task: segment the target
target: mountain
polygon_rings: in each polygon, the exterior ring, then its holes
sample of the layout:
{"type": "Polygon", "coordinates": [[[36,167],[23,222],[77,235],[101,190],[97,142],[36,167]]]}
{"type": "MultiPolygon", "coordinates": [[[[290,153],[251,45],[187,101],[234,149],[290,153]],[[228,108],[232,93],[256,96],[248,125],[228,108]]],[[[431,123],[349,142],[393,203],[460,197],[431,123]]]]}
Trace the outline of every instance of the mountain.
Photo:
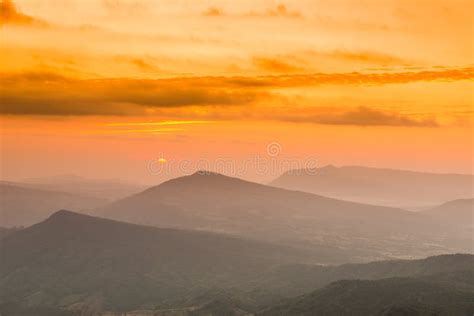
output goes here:
{"type": "MultiPolygon", "coordinates": [[[[328,297],[333,296],[337,306],[348,303],[343,299],[359,292],[353,303],[360,307],[382,300],[376,307],[395,308],[411,307],[412,297],[422,297],[423,307],[445,311],[459,311],[472,296],[474,269],[474,256],[461,254],[440,256],[419,260],[405,260],[331,266],[308,265],[308,254],[297,249],[212,233],[160,228],[136,225],[60,210],[41,223],[8,234],[0,242],[1,263],[0,268],[0,314],[5,315],[31,315],[40,316],[63,315],[99,315],[118,316],[130,311],[130,315],[252,315],[262,310],[265,315],[279,315],[268,310],[282,311],[300,305],[300,300],[313,301],[314,293],[323,298],[316,306],[326,306],[328,297]],[[333,291],[334,281],[344,279],[375,279],[402,277],[409,280],[387,285],[356,280],[343,282],[333,291]],[[302,297],[290,298],[301,291],[315,291],[302,297]],[[377,298],[374,293],[386,293],[377,298]]],[[[314,313],[311,303],[304,303],[303,307],[309,306],[314,313]]],[[[283,315],[299,315],[292,313],[283,313],[283,315]]]]}
{"type": "Polygon", "coordinates": [[[14,227],[10,228],[0,227],[0,240],[9,234],[19,230],[22,228],[14,227]]]}
{"type": "Polygon", "coordinates": [[[474,175],[450,174],[440,174],[410,171],[352,166],[336,167],[331,165],[322,168],[293,170],[288,171],[270,183],[270,185],[283,188],[308,192],[348,200],[372,204],[400,207],[416,207],[437,205],[449,200],[474,197],[474,175]]]}
{"type": "Polygon", "coordinates": [[[30,178],[19,181],[18,185],[38,189],[57,191],[65,192],[104,199],[111,201],[125,197],[135,193],[141,192],[147,188],[146,186],[131,183],[115,179],[91,179],[82,177],[75,175],[59,175],[48,177],[30,178]]]}
{"type": "Polygon", "coordinates": [[[89,315],[101,310],[126,311],[147,308],[162,308],[178,306],[210,289],[219,288],[229,288],[251,282],[265,271],[278,264],[308,261],[307,253],[286,247],[236,238],[214,233],[155,228],[118,222],[60,210],[40,223],[5,236],[1,242],[0,289],[0,307],[14,309],[52,310],[56,308],[89,315]]]}
{"type": "Polygon", "coordinates": [[[379,280],[346,280],[334,282],[323,288],[273,307],[259,314],[275,316],[280,315],[292,315],[296,316],[313,315],[349,315],[353,316],[362,315],[446,315],[462,315],[471,316],[474,312],[474,274],[458,273],[439,281],[436,275],[429,278],[391,278],[379,280]],[[468,277],[472,286],[457,287],[455,280],[459,277],[468,277]]]}
{"type": "Polygon", "coordinates": [[[0,217],[1,225],[6,227],[21,226],[27,226],[43,220],[57,210],[63,208],[67,208],[79,211],[96,207],[107,202],[106,200],[98,198],[69,193],[54,191],[29,188],[23,187],[3,182],[0,185],[0,217]]]}
{"type": "Polygon", "coordinates": [[[471,235],[433,220],[428,216],[400,209],[349,202],[306,193],[281,189],[209,172],[198,172],[192,175],[171,180],[126,198],[107,205],[95,212],[105,217],[133,223],[231,233],[263,240],[316,250],[322,263],[339,263],[351,261],[364,261],[405,256],[425,256],[442,253],[471,251],[472,246],[471,235]],[[440,231],[447,232],[441,235],[440,231]]]}
{"type": "Polygon", "coordinates": [[[436,218],[439,220],[456,224],[462,226],[474,227],[474,199],[460,199],[458,200],[450,201],[436,207],[423,211],[423,214],[436,218]]]}
{"type": "MultiPolygon", "coordinates": [[[[434,275],[447,276],[468,272],[474,274],[474,255],[466,254],[456,254],[454,255],[442,255],[416,260],[392,260],[366,263],[362,264],[345,264],[337,266],[328,266],[301,264],[284,265],[273,268],[261,275],[252,291],[252,297],[258,297],[260,301],[281,300],[287,297],[301,295],[328,285],[333,282],[340,280],[375,280],[387,278],[426,278],[434,275]],[[272,297],[264,297],[270,295],[272,297]]],[[[455,282],[459,286],[469,285],[470,278],[464,278],[455,282]]],[[[455,283],[453,279],[450,283],[455,283]]]]}

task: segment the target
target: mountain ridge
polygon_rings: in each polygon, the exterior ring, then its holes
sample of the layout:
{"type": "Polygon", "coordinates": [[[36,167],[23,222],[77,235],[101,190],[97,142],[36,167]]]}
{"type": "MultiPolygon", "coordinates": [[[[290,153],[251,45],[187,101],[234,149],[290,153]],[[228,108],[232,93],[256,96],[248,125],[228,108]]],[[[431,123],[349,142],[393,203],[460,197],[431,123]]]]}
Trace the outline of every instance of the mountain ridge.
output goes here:
{"type": "MultiPolygon", "coordinates": [[[[51,315],[57,312],[87,315],[93,315],[100,311],[109,311],[118,313],[136,310],[152,311],[157,310],[175,310],[183,315],[195,315],[191,312],[233,311],[254,313],[264,307],[299,294],[304,290],[313,290],[339,278],[363,278],[378,279],[385,276],[422,277],[434,273],[443,273],[443,277],[437,277],[440,282],[450,282],[459,271],[472,270],[474,255],[462,254],[438,256],[414,261],[391,261],[354,265],[327,266],[309,265],[307,253],[297,249],[213,233],[135,225],[64,210],[59,210],[42,222],[7,235],[1,241],[2,264],[0,268],[0,288],[9,290],[0,292],[0,312],[11,310],[33,311],[31,315],[51,315]],[[302,274],[301,278],[292,277],[293,273],[285,273],[285,268],[302,274]],[[302,263],[309,268],[302,270],[302,263]],[[301,280],[314,280],[308,283],[301,280]]],[[[457,276],[463,285],[464,280],[472,274],[457,276]]]]}
{"type": "Polygon", "coordinates": [[[360,166],[347,166],[337,167],[330,165],[325,167],[310,169],[299,169],[289,170],[270,182],[271,185],[283,188],[303,191],[341,199],[365,203],[398,207],[425,207],[440,204],[446,201],[462,198],[474,198],[474,175],[468,174],[442,173],[435,173],[384,168],[376,168],[360,166]]]}
{"type": "Polygon", "coordinates": [[[69,208],[78,211],[84,211],[88,209],[96,207],[102,204],[106,204],[107,200],[94,197],[71,193],[67,192],[33,188],[20,186],[15,184],[1,182],[0,185],[0,215],[3,226],[27,226],[38,222],[49,216],[58,209],[63,208],[69,208]]]}
{"type": "MultiPolygon", "coordinates": [[[[441,253],[465,251],[471,246],[466,232],[458,232],[454,227],[444,227],[443,223],[422,214],[401,209],[340,200],[310,193],[279,188],[213,173],[200,172],[170,180],[136,194],[104,206],[96,211],[101,216],[128,222],[164,227],[171,227],[224,232],[266,241],[317,249],[323,247],[325,252],[332,252],[340,263],[354,260],[369,261],[386,258],[397,258],[387,253],[406,253],[407,244],[403,240],[407,238],[423,239],[417,244],[427,249],[415,255],[416,249],[410,255],[422,257],[441,253]],[[438,234],[440,229],[454,232],[449,238],[460,236],[458,240],[448,240],[438,234]]],[[[337,263],[332,260],[325,263],[337,263]]]]}

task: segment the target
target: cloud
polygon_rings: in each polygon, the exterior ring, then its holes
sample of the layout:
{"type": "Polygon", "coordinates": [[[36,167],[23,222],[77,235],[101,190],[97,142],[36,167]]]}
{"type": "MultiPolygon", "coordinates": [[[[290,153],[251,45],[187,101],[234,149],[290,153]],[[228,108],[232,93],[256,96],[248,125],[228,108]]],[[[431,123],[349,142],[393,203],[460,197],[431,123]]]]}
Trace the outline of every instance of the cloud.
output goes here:
{"type": "MultiPolygon", "coordinates": [[[[396,66],[400,69],[409,70],[423,70],[423,67],[406,67],[414,62],[411,60],[405,59],[394,55],[373,51],[358,51],[336,50],[329,51],[304,50],[286,54],[255,56],[250,61],[259,69],[267,72],[282,73],[307,73],[321,67],[321,65],[335,65],[342,65],[354,67],[365,68],[369,66],[373,69],[391,66],[396,66]]],[[[394,70],[389,67],[384,70],[394,70]]]]}
{"type": "Polygon", "coordinates": [[[160,69],[154,65],[150,58],[146,58],[131,56],[117,56],[116,59],[117,61],[122,62],[128,63],[136,67],[141,70],[146,72],[157,73],[161,72],[161,69],[160,69]]]}
{"type": "Polygon", "coordinates": [[[222,82],[229,85],[247,87],[287,88],[316,86],[321,85],[375,85],[398,84],[405,84],[413,82],[451,81],[470,80],[474,80],[474,68],[468,67],[464,68],[459,68],[436,70],[409,71],[401,72],[377,73],[362,73],[358,72],[344,73],[323,73],[305,74],[283,75],[264,76],[254,77],[220,77],[212,77],[216,80],[222,80],[222,82]]]}
{"type": "Polygon", "coordinates": [[[298,11],[294,11],[288,10],[286,6],[282,4],[279,4],[275,9],[271,9],[266,13],[270,16],[287,17],[302,17],[301,13],[298,11]]]}
{"type": "MultiPolygon", "coordinates": [[[[270,17],[293,18],[302,18],[303,16],[300,11],[292,10],[288,9],[284,4],[280,4],[275,7],[269,9],[265,11],[253,11],[247,12],[243,14],[236,14],[233,16],[250,17],[270,17]]],[[[224,12],[224,10],[218,7],[213,6],[208,8],[204,11],[202,13],[203,16],[216,17],[229,15],[224,12]]]]}
{"type": "Polygon", "coordinates": [[[394,126],[417,127],[436,127],[440,125],[433,119],[416,119],[394,112],[387,112],[367,107],[359,107],[355,109],[340,113],[336,113],[306,114],[303,116],[287,116],[279,117],[280,120],[295,122],[300,122],[321,124],[330,125],[344,125],[367,126],[394,126]]]}
{"type": "Polygon", "coordinates": [[[22,13],[18,11],[14,3],[10,0],[2,0],[0,3],[0,25],[10,24],[19,25],[47,26],[48,24],[41,20],[28,15],[22,13]]]}
{"type": "Polygon", "coordinates": [[[117,15],[128,15],[126,16],[135,15],[142,15],[151,9],[146,2],[142,2],[137,0],[102,0],[102,4],[105,9],[110,13],[117,15]]]}
{"type": "Polygon", "coordinates": [[[401,65],[409,63],[409,61],[399,57],[392,55],[383,53],[367,51],[354,51],[338,50],[333,51],[325,53],[315,52],[315,54],[321,56],[321,55],[336,59],[349,61],[350,62],[358,62],[375,64],[390,65],[401,65]]]}
{"type": "MultiPolygon", "coordinates": [[[[294,75],[282,75],[247,77],[183,77],[160,79],[74,79],[47,72],[33,72],[9,74],[0,74],[0,114],[33,115],[133,115],[153,112],[159,109],[198,106],[202,107],[231,106],[253,106],[263,100],[268,102],[278,100],[278,92],[287,88],[314,87],[322,85],[376,85],[397,84],[424,81],[453,81],[474,79],[473,68],[460,68],[435,71],[401,72],[397,73],[325,73],[294,75]]],[[[312,120],[327,124],[348,124],[353,121],[369,123],[379,121],[392,125],[433,125],[429,122],[417,122],[408,120],[401,116],[395,116],[388,113],[373,112],[365,107],[358,110],[342,114],[326,116],[316,116],[312,120]]]]}
{"type": "Polygon", "coordinates": [[[214,17],[218,16],[222,16],[225,15],[223,10],[217,7],[209,7],[208,9],[201,13],[203,14],[201,15],[214,17]]]}
{"type": "Polygon", "coordinates": [[[215,123],[215,121],[203,120],[170,120],[168,121],[162,121],[156,122],[152,121],[148,122],[134,122],[108,123],[104,125],[107,126],[112,127],[117,126],[157,126],[178,125],[185,125],[204,124],[208,124],[215,123]]]}
{"type": "Polygon", "coordinates": [[[257,57],[253,57],[253,63],[259,68],[266,71],[281,73],[287,73],[304,72],[304,69],[279,58],[257,57]]]}
{"type": "Polygon", "coordinates": [[[290,10],[283,4],[279,4],[279,5],[266,11],[267,12],[258,12],[252,11],[245,14],[245,16],[266,17],[274,17],[295,18],[301,18],[304,16],[298,11],[294,10],[290,10]]]}
{"type": "Polygon", "coordinates": [[[168,80],[110,79],[83,80],[67,78],[51,73],[38,72],[0,76],[0,93],[1,97],[0,110],[1,114],[32,115],[127,115],[143,114],[155,108],[180,107],[187,106],[208,106],[219,105],[224,106],[250,104],[266,92],[242,89],[236,89],[229,86],[222,86],[205,84],[206,88],[196,82],[209,80],[205,78],[189,80],[185,78],[168,80]]]}

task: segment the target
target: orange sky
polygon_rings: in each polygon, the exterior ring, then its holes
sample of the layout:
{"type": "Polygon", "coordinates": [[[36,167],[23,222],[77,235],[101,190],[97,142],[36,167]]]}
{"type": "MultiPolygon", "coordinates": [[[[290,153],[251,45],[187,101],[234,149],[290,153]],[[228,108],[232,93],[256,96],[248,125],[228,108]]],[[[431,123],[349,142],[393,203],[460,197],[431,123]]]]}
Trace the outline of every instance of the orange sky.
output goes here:
{"type": "Polygon", "coordinates": [[[339,0],[331,1],[258,1],[44,0],[0,1],[1,17],[0,65],[2,178],[9,179],[68,173],[74,173],[90,177],[110,177],[152,183],[202,167],[204,162],[215,168],[219,161],[233,160],[234,165],[219,171],[254,180],[267,181],[287,168],[309,164],[363,165],[443,172],[473,173],[473,5],[472,1],[339,0]],[[167,170],[150,168],[161,157],[167,159],[167,170]],[[256,166],[255,157],[265,159],[268,168],[262,171],[256,166]],[[278,146],[278,155],[269,155],[266,147],[275,142],[278,146]],[[176,165],[187,161],[187,168],[176,165]]]}

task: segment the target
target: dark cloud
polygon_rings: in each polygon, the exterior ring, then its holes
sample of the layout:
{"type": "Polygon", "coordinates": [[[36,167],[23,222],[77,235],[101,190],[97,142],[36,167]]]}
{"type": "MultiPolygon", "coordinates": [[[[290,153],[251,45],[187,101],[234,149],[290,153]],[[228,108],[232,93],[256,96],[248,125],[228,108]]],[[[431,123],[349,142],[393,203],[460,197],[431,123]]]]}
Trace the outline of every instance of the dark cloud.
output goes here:
{"type": "MultiPolygon", "coordinates": [[[[120,115],[145,113],[147,109],[173,107],[222,105],[220,106],[250,104],[265,93],[252,90],[239,89],[223,86],[205,87],[199,84],[193,85],[187,80],[155,80],[121,79],[82,80],[72,79],[49,73],[39,72],[0,76],[0,113],[4,114],[47,115],[104,115],[115,114],[120,115]]],[[[204,81],[207,79],[203,78],[195,81],[204,81]]]]}

